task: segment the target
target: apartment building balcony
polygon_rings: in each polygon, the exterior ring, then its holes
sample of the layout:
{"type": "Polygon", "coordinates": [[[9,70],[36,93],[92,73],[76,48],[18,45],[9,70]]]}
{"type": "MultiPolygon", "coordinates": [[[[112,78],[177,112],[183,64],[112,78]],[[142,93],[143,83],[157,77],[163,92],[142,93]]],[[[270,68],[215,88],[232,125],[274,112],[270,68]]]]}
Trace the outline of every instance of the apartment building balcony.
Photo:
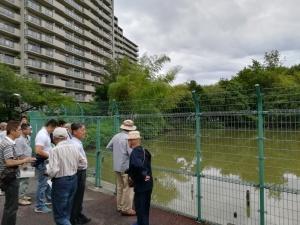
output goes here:
{"type": "Polygon", "coordinates": [[[52,31],[52,32],[54,31],[54,27],[53,23],[50,23],[46,21],[39,18],[38,18],[28,15],[25,16],[25,21],[30,24],[37,28],[38,29],[42,31],[46,31],[47,32],[52,31]]]}
{"type": "Polygon", "coordinates": [[[54,50],[52,49],[42,48],[35,45],[27,44],[25,44],[24,48],[27,53],[31,53],[32,54],[41,56],[45,56],[49,58],[54,58],[54,50]]]}
{"type": "MultiPolygon", "coordinates": [[[[107,10],[107,11],[111,13],[110,14],[111,16],[110,16],[105,13],[104,12],[100,14],[103,18],[110,22],[112,21],[112,14],[111,11],[107,10]]],[[[105,4],[101,4],[102,7],[103,5],[107,7],[108,8],[105,4]]]]}
{"type": "Polygon", "coordinates": [[[25,29],[25,37],[28,37],[33,39],[38,40],[42,42],[46,42],[45,43],[53,45],[54,43],[54,36],[52,36],[48,35],[33,31],[34,30],[25,29]]]}
{"type": "Polygon", "coordinates": [[[85,68],[89,70],[94,71],[94,66],[90,63],[85,63],[85,68]]]}
{"type": "Polygon", "coordinates": [[[4,7],[0,6],[0,16],[6,20],[7,18],[10,21],[17,22],[19,23],[21,19],[20,17],[21,16],[8,9],[4,7]]]}
{"type": "Polygon", "coordinates": [[[64,1],[79,11],[83,12],[83,7],[76,3],[75,1],[71,0],[64,0],[64,1]]]}
{"type": "Polygon", "coordinates": [[[41,70],[52,71],[53,71],[54,66],[53,63],[48,63],[37,60],[30,59],[26,59],[25,62],[25,66],[41,70]]]}
{"type": "Polygon", "coordinates": [[[25,3],[25,7],[27,7],[27,8],[36,12],[37,12],[44,17],[49,18],[49,17],[53,18],[53,11],[35,2],[33,2],[26,0],[25,3]]]}
{"type": "Polygon", "coordinates": [[[96,22],[97,18],[89,9],[84,8],[83,11],[84,14],[86,15],[91,19],[95,20],[96,22]]]}
{"type": "Polygon", "coordinates": [[[84,33],[84,29],[80,28],[73,23],[70,22],[65,20],[65,21],[64,25],[73,31],[74,31],[80,34],[81,35],[85,34],[84,33]]]}
{"type": "Polygon", "coordinates": [[[85,51],[78,49],[74,48],[73,46],[67,45],[65,46],[65,50],[72,53],[82,57],[85,57],[85,51]]]}
{"type": "Polygon", "coordinates": [[[97,26],[94,25],[91,21],[87,20],[85,20],[84,24],[90,28],[90,29],[95,31],[95,33],[98,29],[97,26]]]}
{"type": "Polygon", "coordinates": [[[20,0],[2,0],[5,2],[9,4],[14,7],[20,8],[21,7],[20,0]]]}
{"type": "MultiPolygon", "coordinates": [[[[112,16],[113,13],[113,12],[112,8],[107,6],[107,5],[100,1],[98,1],[98,6],[99,4],[102,8],[103,9],[112,16]]],[[[104,14],[110,18],[109,16],[104,13],[104,14]]]]}
{"type": "Polygon", "coordinates": [[[65,87],[68,88],[80,90],[85,90],[85,85],[82,83],[77,83],[72,80],[68,81],[65,81],[65,87]]]}
{"type": "Polygon", "coordinates": [[[2,37],[0,37],[0,47],[5,49],[8,50],[20,51],[20,44],[18,43],[16,43],[12,41],[2,37]]]}
{"type": "Polygon", "coordinates": [[[0,54],[0,62],[13,66],[20,67],[20,59],[18,59],[14,57],[5,55],[6,54],[0,54]]]}
{"type": "Polygon", "coordinates": [[[80,67],[81,68],[85,68],[85,63],[83,61],[79,61],[72,57],[65,57],[65,62],[74,66],[80,67]]]}
{"type": "Polygon", "coordinates": [[[9,36],[20,37],[20,30],[17,28],[8,24],[0,22],[0,32],[1,32],[9,36]]]}
{"type": "Polygon", "coordinates": [[[58,88],[56,87],[65,88],[65,81],[62,80],[55,77],[56,76],[50,75],[46,77],[41,77],[41,79],[40,83],[48,86],[52,86],[58,88]]]}
{"type": "Polygon", "coordinates": [[[64,13],[68,16],[77,21],[81,23],[85,22],[84,21],[83,18],[73,11],[64,6],[65,10],[64,8],[64,13]]]}
{"type": "Polygon", "coordinates": [[[85,89],[86,91],[93,92],[94,94],[95,90],[95,87],[91,85],[85,85],[85,89]]]}

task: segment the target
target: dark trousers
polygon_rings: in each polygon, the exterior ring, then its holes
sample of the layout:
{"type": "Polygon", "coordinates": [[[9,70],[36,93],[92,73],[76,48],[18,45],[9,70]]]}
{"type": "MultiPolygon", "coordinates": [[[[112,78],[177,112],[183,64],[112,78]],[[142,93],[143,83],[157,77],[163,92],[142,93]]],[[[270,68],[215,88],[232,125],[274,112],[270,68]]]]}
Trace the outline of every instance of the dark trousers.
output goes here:
{"type": "Polygon", "coordinates": [[[1,225],[16,225],[16,219],[18,207],[18,203],[19,185],[19,181],[16,179],[2,189],[5,193],[5,204],[4,206],[2,220],[1,225]]]}
{"type": "Polygon", "coordinates": [[[77,189],[74,198],[72,210],[71,215],[71,222],[73,223],[82,218],[83,216],[82,211],[82,207],[85,189],[86,179],[86,170],[79,170],[77,173],[77,189]]]}
{"type": "Polygon", "coordinates": [[[69,176],[58,178],[53,179],[52,188],[52,195],[53,213],[54,219],[57,225],[71,225],[70,218],[73,201],[77,186],[77,175],[72,175],[74,176],[69,176]]]}
{"type": "Polygon", "coordinates": [[[152,190],[148,190],[150,191],[140,192],[135,192],[134,202],[135,204],[135,208],[137,216],[137,224],[140,225],[149,225],[149,215],[151,198],[152,190]]]}

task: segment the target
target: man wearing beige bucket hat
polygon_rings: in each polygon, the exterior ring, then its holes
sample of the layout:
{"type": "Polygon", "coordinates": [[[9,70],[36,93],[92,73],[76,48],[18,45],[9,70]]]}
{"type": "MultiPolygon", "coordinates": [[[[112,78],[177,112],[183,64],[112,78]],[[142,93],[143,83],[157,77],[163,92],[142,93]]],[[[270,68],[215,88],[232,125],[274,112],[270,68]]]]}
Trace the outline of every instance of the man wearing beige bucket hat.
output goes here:
{"type": "Polygon", "coordinates": [[[136,126],[134,126],[134,122],[131,120],[125,120],[120,127],[122,131],[115,135],[110,141],[107,146],[107,148],[113,150],[113,168],[115,172],[116,176],[117,186],[117,209],[122,215],[127,216],[132,216],[136,215],[136,211],[132,209],[134,193],[133,192],[133,188],[129,187],[128,180],[128,176],[125,172],[129,167],[129,157],[132,151],[128,144],[128,132],[136,130],[136,126]]]}
{"type": "Polygon", "coordinates": [[[130,156],[129,167],[127,172],[132,181],[134,188],[135,195],[134,200],[135,207],[137,215],[137,222],[132,225],[149,225],[149,213],[150,207],[151,197],[153,186],[153,181],[151,163],[151,153],[146,149],[142,147],[141,142],[141,137],[139,131],[131,131],[128,135],[128,141],[129,145],[132,149],[132,152],[130,156]]]}

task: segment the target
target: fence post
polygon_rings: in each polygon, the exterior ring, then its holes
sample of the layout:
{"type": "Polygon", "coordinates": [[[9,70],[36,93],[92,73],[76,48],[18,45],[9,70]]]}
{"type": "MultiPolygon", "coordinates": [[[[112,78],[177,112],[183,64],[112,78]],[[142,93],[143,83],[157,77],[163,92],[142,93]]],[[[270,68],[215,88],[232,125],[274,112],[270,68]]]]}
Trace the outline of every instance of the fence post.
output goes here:
{"type": "Polygon", "coordinates": [[[201,195],[201,126],[201,122],[200,103],[200,98],[198,94],[194,91],[192,93],[195,106],[195,110],[196,128],[195,132],[196,132],[195,138],[196,140],[196,167],[197,187],[197,221],[202,221],[201,201],[202,196],[201,195]]]}
{"type": "Polygon", "coordinates": [[[64,116],[67,116],[67,108],[62,104],[61,103],[61,108],[62,108],[64,112],[64,116]]]}
{"type": "Polygon", "coordinates": [[[100,118],[97,118],[96,133],[96,167],[95,182],[95,186],[97,187],[101,187],[101,173],[102,175],[101,166],[101,152],[100,133],[100,118]]]}
{"type": "Polygon", "coordinates": [[[79,105],[81,104],[77,102],[76,104],[78,107],[79,108],[81,117],[85,116],[84,115],[84,111],[81,105],[79,105]]]}
{"type": "Polygon", "coordinates": [[[113,107],[114,121],[114,131],[115,133],[119,132],[120,124],[120,117],[117,103],[115,99],[114,98],[112,105],[113,103],[113,107]]]}
{"type": "Polygon", "coordinates": [[[264,154],[264,128],[263,107],[263,98],[261,92],[261,90],[259,84],[254,85],[256,89],[257,103],[257,114],[258,120],[257,129],[258,141],[259,161],[259,180],[260,200],[260,210],[259,208],[260,216],[260,225],[265,225],[265,186],[264,182],[265,176],[265,170],[264,172],[265,167],[264,163],[265,159],[264,154]]]}

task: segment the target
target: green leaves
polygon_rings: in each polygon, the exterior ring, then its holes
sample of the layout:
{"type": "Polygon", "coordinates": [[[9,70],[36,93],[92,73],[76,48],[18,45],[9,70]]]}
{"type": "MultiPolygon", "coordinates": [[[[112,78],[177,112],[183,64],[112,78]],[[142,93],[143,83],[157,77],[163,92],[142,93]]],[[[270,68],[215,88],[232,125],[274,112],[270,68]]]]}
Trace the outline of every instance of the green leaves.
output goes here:
{"type": "Polygon", "coordinates": [[[15,73],[11,68],[3,64],[0,64],[0,93],[2,97],[0,99],[0,105],[2,105],[2,111],[7,106],[7,102],[9,102],[12,94],[15,93],[19,94],[21,97],[21,101],[35,107],[38,107],[46,105],[50,107],[56,107],[62,104],[68,105],[73,103],[73,100],[69,97],[65,96],[54,90],[46,89],[39,84],[35,81],[25,76],[20,75],[15,73]]]}

